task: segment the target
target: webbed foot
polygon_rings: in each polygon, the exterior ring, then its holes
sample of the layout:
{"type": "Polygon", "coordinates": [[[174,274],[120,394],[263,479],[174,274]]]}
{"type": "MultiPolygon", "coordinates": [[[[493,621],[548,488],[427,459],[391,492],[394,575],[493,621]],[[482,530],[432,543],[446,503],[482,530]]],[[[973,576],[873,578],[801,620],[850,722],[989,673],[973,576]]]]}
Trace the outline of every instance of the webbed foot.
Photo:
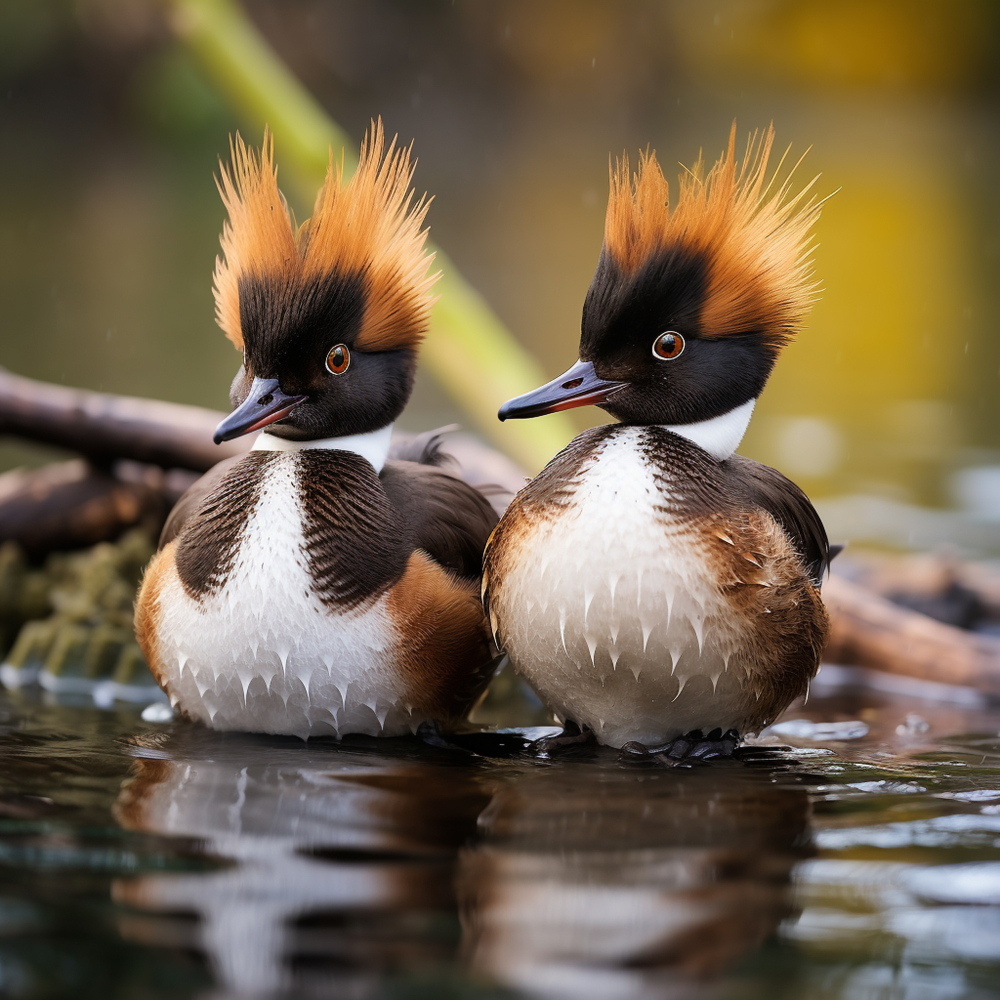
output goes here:
{"type": "Polygon", "coordinates": [[[426,745],[474,757],[482,757],[498,759],[510,759],[533,753],[533,748],[538,741],[531,738],[529,729],[524,731],[515,729],[497,731],[469,729],[457,732],[443,730],[438,722],[423,722],[417,729],[414,735],[426,745]]]}
{"type": "Polygon", "coordinates": [[[645,759],[672,766],[700,761],[732,757],[741,739],[739,734],[733,729],[723,733],[720,727],[706,735],[700,730],[695,730],[662,745],[650,747],[636,741],[630,741],[622,746],[621,755],[628,759],[645,759]]]}
{"type": "Polygon", "coordinates": [[[567,721],[564,725],[563,732],[552,736],[543,737],[530,744],[528,752],[536,756],[542,756],[574,746],[590,743],[595,739],[593,732],[588,729],[581,729],[575,722],[567,721]]]}
{"type": "Polygon", "coordinates": [[[455,751],[465,751],[462,747],[451,741],[443,732],[440,725],[437,721],[425,721],[418,726],[414,735],[424,743],[430,746],[455,751]]]}

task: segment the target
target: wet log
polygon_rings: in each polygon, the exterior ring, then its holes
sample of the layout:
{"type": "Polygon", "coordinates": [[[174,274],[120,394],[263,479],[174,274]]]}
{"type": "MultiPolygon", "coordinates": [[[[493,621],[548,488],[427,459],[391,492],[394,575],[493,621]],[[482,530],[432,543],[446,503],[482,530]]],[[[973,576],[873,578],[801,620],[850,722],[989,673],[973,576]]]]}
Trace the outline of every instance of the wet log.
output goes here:
{"type": "MultiPolygon", "coordinates": [[[[81,453],[89,461],[61,463],[39,470],[17,470],[0,476],[0,541],[15,539],[34,557],[62,548],[76,548],[115,538],[128,528],[141,522],[157,535],[168,510],[199,474],[226,458],[247,451],[253,439],[248,436],[218,447],[211,441],[214,429],[223,416],[222,412],[187,405],[74,389],[16,376],[0,369],[0,431],[81,453]]],[[[444,466],[484,492],[500,512],[525,480],[513,461],[469,435],[447,433],[451,428],[423,435],[400,433],[393,437],[393,453],[414,458],[428,440],[441,435],[441,451],[449,457],[444,466]]]]}
{"type": "Polygon", "coordinates": [[[251,442],[243,438],[217,446],[211,438],[222,413],[205,408],[60,386],[15,375],[0,369],[0,434],[15,435],[79,453],[99,465],[123,459],[171,468],[178,468],[204,472],[223,459],[247,451],[251,442]]]}
{"type": "Polygon", "coordinates": [[[942,552],[896,555],[851,552],[842,561],[849,577],[889,599],[961,627],[971,627],[984,621],[1000,621],[1000,571],[993,565],[964,561],[952,552],[942,552]]]}
{"type": "Polygon", "coordinates": [[[29,556],[37,557],[59,549],[74,549],[118,538],[128,528],[141,525],[155,535],[172,504],[176,486],[169,488],[161,472],[159,482],[153,476],[136,474],[127,479],[79,459],[32,470],[16,470],[0,475],[0,543],[10,540],[17,541],[29,556]]]}
{"type": "Polygon", "coordinates": [[[831,634],[823,659],[833,663],[857,666],[941,683],[973,687],[1000,696],[1000,639],[969,632],[940,622],[918,612],[897,605],[862,585],[833,573],[823,586],[823,597],[830,614],[831,634]]]}
{"type": "MultiPolygon", "coordinates": [[[[216,446],[211,438],[224,413],[212,409],[66,387],[18,376],[0,369],[0,432],[78,452],[96,464],[109,464],[123,459],[169,469],[185,469],[203,473],[222,460],[247,451],[254,440],[248,436],[216,446]]],[[[421,435],[400,432],[393,435],[393,452],[406,454],[434,435],[443,435],[441,450],[455,461],[449,464],[454,472],[487,494],[501,511],[525,482],[524,474],[511,459],[469,434],[453,433],[455,426],[421,435]]]]}

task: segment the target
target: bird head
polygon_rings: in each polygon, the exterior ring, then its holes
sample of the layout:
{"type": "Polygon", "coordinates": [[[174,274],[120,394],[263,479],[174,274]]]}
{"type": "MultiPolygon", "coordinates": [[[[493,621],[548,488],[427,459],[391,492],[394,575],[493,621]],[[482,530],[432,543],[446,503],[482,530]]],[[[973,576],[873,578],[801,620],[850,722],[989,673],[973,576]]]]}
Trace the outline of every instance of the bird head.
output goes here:
{"type": "Polygon", "coordinates": [[[725,152],[706,174],[701,160],[680,178],[676,200],[671,204],[668,186],[654,153],[641,154],[633,176],[626,156],[612,168],[604,240],[595,274],[585,300],[578,362],[559,378],[502,406],[499,418],[532,416],[594,403],[627,424],[689,424],[721,416],[759,396],[779,353],[800,328],[815,294],[811,263],[812,227],[823,203],[810,195],[815,179],[793,195],[790,176],[779,183],[780,166],[769,178],[767,170],[773,142],[773,128],[749,138],[744,156],[737,160],[735,123],[725,152]]]}
{"type": "Polygon", "coordinates": [[[222,166],[218,186],[229,216],[221,237],[223,256],[216,261],[214,284],[217,322],[243,355],[243,363],[230,389],[234,411],[216,428],[217,443],[265,427],[275,436],[303,440],[376,431],[392,422],[404,408],[412,389],[418,346],[428,327],[435,275],[426,274],[433,255],[426,253],[423,223],[429,203],[426,197],[416,201],[410,185],[414,168],[409,149],[397,148],[395,138],[386,151],[382,123],[377,121],[363,140],[358,170],[345,184],[342,165],[331,157],[326,179],[317,197],[312,217],[296,229],[278,184],[271,135],[266,130],[260,155],[247,148],[238,134],[231,145],[231,167],[222,166]]]}

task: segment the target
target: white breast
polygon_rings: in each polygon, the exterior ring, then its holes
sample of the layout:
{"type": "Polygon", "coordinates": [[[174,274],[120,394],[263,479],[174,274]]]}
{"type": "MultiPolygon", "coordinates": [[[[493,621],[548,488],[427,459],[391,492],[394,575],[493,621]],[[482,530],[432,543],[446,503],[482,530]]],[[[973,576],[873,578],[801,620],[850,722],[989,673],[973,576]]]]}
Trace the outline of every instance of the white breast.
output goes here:
{"type": "Polygon", "coordinates": [[[665,496],[639,446],[644,429],[623,427],[604,444],[603,450],[587,468],[569,506],[535,518],[504,565],[503,579],[496,583],[494,608],[502,641],[516,667],[560,716],[591,728],[602,742],[618,747],[631,739],[652,745],[696,729],[742,729],[745,713],[744,678],[728,668],[740,642],[739,626],[730,617],[695,530],[663,509],[665,496]]]}
{"type": "Polygon", "coordinates": [[[169,575],[159,598],[161,613],[157,638],[167,688],[173,704],[217,729],[249,730],[305,736],[348,732],[395,735],[410,732],[423,720],[411,714],[403,684],[394,669],[396,633],[386,607],[386,596],[348,612],[331,611],[313,593],[303,545],[301,501],[297,483],[298,456],[294,453],[277,455],[264,474],[258,503],[250,514],[232,571],[221,591],[198,602],[187,596],[174,569],[169,575]]]}

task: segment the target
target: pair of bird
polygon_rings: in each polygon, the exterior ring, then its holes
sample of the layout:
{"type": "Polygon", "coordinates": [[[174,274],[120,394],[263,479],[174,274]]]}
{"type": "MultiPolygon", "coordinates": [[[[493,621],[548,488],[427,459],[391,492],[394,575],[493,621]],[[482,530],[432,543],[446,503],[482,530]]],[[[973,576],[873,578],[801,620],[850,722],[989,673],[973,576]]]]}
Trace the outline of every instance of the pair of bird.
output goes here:
{"type": "Polygon", "coordinates": [[[831,554],[823,526],[804,494],[779,472],[734,454],[780,351],[799,328],[812,300],[810,236],[820,203],[766,173],[774,131],[752,139],[738,160],[733,126],[727,151],[706,174],[700,163],[683,178],[674,204],[654,153],[642,155],[634,177],[625,158],[613,169],[603,245],[583,310],[579,360],[555,381],[503,404],[501,421],[595,403],[619,421],[583,432],[519,493],[499,521],[483,495],[437,466],[433,453],[394,459],[390,433],[411,392],[419,342],[427,331],[434,279],[425,246],[427,199],[413,200],[411,157],[373,123],[355,174],[347,183],[333,161],[311,217],[296,230],[277,184],[270,136],[258,156],[237,139],[219,188],[229,215],[214,276],[217,321],[244,357],[230,393],[235,409],[218,427],[216,441],[259,431],[250,453],[217,465],[184,496],[171,514],[137,600],[137,635],[153,673],[179,712],[217,728],[299,735],[405,735],[427,722],[448,726],[464,718],[491,679],[499,647],[566,726],[566,740],[592,736],[611,746],[695,756],[730,752],[742,734],[760,730],[807,688],[819,662],[828,624],[818,590],[831,554]]]}

